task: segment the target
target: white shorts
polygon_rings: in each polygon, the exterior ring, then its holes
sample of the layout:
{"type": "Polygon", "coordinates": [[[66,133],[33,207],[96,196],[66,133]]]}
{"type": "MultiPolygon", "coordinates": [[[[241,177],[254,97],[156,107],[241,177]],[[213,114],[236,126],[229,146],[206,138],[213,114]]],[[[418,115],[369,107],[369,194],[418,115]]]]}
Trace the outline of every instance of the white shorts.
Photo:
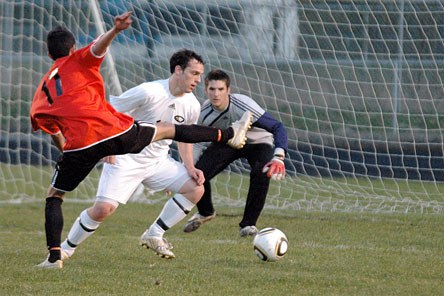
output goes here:
{"type": "Polygon", "coordinates": [[[100,177],[97,194],[98,197],[104,197],[118,202],[125,205],[129,199],[140,184],[142,184],[149,189],[155,191],[168,190],[174,193],[179,192],[183,185],[191,178],[183,164],[169,157],[163,158],[156,162],[150,159],[151,162],[139,162],[128,154],[116,156],[116,164],[113,165],[105,163],[100,177]]]}

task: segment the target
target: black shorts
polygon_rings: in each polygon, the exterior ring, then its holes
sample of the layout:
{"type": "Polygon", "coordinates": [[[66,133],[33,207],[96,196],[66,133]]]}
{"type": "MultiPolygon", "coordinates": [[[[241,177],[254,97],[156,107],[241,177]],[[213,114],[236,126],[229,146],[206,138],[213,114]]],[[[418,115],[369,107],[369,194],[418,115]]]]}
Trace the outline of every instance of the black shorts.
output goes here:
{"type": "Polygon", "coordinates": [[[155,134],[156,129],[155,125],[144,122],[135,122],[131,129],[123,134],[96,144],[88,148],[76,151],[68,152],[64,152],[57,162],[54,174],[51,182],[51,186],[58,190],[67,192],[75,189],[87,176],[95,166],[103,157],[111,155],[117,155],[131,153],[139,153],[145,147],[150,144],[155,134]]]}

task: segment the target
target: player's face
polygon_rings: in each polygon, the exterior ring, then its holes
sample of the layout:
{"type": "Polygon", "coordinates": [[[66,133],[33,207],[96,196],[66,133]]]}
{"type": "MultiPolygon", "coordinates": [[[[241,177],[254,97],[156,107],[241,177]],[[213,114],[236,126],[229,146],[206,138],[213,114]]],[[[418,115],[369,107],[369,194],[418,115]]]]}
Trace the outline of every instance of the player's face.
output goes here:
{"type": "Polygon", "coordinates": [[[188,62],[187,68],[183,69],[179,77],[180,79],[181,90],[185,93],[189,93],[193,91],[201,81],[202,76],[204,72],[204,65],[200,63],[197,60],[193,59],[188,62]]]}
{"type": "Polygon", "coordinates": [[[213,107],[217,110],[221,111],[225,110],[228,106],[229,102],[229,98],[230,88],[228,87],[227,86],[225,81],[221,80],[210,80],[209,82],[208,80],[208,84],[206,87],[205,92],[213,107]]]}

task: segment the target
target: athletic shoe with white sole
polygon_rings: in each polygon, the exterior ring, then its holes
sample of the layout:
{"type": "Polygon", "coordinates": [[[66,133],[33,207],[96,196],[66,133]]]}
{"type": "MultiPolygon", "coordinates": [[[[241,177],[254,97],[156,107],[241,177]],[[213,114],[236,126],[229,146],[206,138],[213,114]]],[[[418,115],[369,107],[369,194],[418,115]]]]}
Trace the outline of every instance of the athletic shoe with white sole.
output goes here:
{"type": "Polygon", "coordinates": [[[70,258],[70,255],[62,249],[61,252],[61,259],[56,261],[53,263],[52,263],[48,261],[49,257],[49,253],[46,259],[41,263],[35,266],[36,267],[50,269],[59,269],[63,268],[63,261],[64,261],[70,258]]]}
{"type": "Polygon", "coordinates": [[[71,257],[74,253],[74,251],[71,251],[62,249],[60,250],[60,254],[62,257],[62,261],[64,261],[70,258],[71,258],[71,257]]]}
{"type": "Polygon", "coordinates": [[[73,252],[72,254],[70,254],[66,251],[62,249],[61,252],[61,260],[64,261],[68,259],[72,256],[73,252]]]}
{"type": "Polygon", "coordinates": [[[197,212],[196,212],[187,222],[184,227],[183,231],[187,233],[192,232],[196,230],[203,224],[215,218],[216,214],[216,213],[211,214],[213,215],[208,216],[204,216],[197,212]]]}
{"type": "Polygon", "coordinates": [[[164,238],[149,236],[146,230],[145,233],[141,236],[140,241],[140,245],[147,248],[152,250],[158,255],[162,258],[168,259],[172,259],[176,257],[175,256],[174,253],[170,250],[172,249],[172,245],[164,238]]]}
{"type": "Polygon", "coordinates": [[[62,260],[58,260],[52,263],[47,260],[49,259],[44,259],[46,260],[34,267],[45,269],[62,269],[63,267],[63,262],[62,260]]]}
{"type": "Polygon", "coordinates": [[[246,226],[242,228],[241,228],[239,232],[239,234],[241,237],[254,236],[257,234],[258,230],[256,227],[257,226],[246,226]]]}
{"type": "Polygon", "coordinates": [[[246,111],[239,120],[235,121],[231,125],[234,131],[234,136],[226,143],[233,148],[240,149],[244,146],[247,140],[247,138],[246,134],[252,124],[252,114],[250,111],[246,111]]]}

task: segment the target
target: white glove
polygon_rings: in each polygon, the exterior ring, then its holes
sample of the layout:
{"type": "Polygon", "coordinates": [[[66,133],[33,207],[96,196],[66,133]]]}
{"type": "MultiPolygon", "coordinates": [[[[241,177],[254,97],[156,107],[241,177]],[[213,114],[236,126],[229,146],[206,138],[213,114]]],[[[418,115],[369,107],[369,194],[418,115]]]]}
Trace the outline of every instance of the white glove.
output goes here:
{"type": "Polygon", "coordinates": [[[285,166],[284,161],[283,161],[285,157],[284,154],[276,154],[276,152],[272,160],[265,165],[262,171],[263,173],[267,173],[267,176],[273,180],[280,180],[284,179],[285,175],[285,166]]]}

